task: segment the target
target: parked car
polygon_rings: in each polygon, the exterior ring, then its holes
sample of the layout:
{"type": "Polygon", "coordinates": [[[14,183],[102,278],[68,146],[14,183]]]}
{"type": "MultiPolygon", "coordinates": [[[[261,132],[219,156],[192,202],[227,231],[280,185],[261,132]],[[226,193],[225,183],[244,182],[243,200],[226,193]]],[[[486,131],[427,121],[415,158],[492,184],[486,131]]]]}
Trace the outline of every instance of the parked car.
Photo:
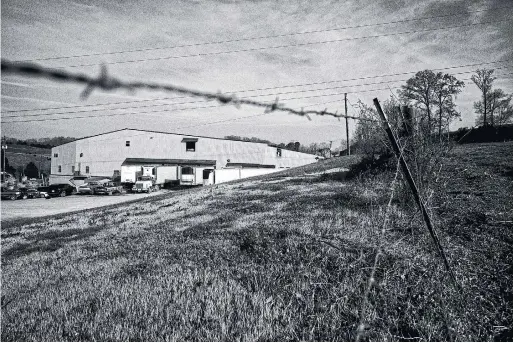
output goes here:
{"type": "Polygon", "coordinates": [[[121,186],[117,186],[113,183],[112,182],[108,182],[103,185],[96,188],[95,190],[95,194],[104,194],[111,195],[117,193],[122,193],[123,189],[123,187],[121,186]]]}
{"type": "Polygon", "coordinates": [[[73,186],[69,184],[53,184],[49,186],[49,187],[47,199],[51,197],[58,197],[58,196],[62,197],[76,193],[76,188],[73,186]]]}
{"type": "Polygon", "coordinates": [[[104,184],[103,182],[95,181],[91,181],[91,182],[84,184],[78,187],[78,193],[81,194],[90,194],[94,195],[96,191],[96,189],[104,184]]]}
{"type": "Polygon", "coordinates": [[[38,187],[37,190],[39,193],[39,195],[42,199],[44,196],[44,198],[48,197],[49,187],[38,187]]]}
{"type": "Polygon", "coordinates": [[[4,199],[16,200],[23,197],[22,192],[20,189],[10,189],[2,187],[1,190],[1,198],[4,199]]]}
{"type": "Polygon", "coordinates": [[[39,198],[40,196],[40,192],[36,189],[30,188],[32,189],[26,189],[26,194],[28,198],[32,199],[39,198]]]}

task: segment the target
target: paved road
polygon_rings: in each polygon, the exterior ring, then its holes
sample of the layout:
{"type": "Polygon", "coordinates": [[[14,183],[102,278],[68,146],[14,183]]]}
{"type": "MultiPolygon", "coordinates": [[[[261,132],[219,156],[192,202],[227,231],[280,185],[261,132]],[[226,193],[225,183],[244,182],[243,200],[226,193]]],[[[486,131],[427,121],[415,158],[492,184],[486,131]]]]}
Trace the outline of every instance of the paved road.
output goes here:
{"type": "Polygon", "coordinates": [[[22,218],[32,218],[64,213],[93,208],[115,204],[142,198],[149,197],[169,192],[169,190],[161,190],[156,192],[148,194],[144,193],[140,194],[123,194],[110,196],[92,195],[75,195],[64,197],[60,197],[48,199],[41,198],[35,199],[18,200],[14,201],[10,200],[1,200],[1,220],[5,221],[22,218]]]}

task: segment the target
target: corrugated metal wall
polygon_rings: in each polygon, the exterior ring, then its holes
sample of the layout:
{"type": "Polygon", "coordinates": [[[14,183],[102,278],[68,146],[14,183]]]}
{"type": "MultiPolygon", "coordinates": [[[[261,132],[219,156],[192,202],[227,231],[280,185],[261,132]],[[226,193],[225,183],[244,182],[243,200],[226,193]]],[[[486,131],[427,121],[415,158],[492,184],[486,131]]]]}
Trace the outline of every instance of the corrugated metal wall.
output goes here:
{"type": "Polygon", "coordinates": [[[277,149],[262,143],[243,142],[201,137],[132,130],[127,129],[82,139],[52,149],[52,154],[58,151],[59,157],[52,160],[52,174],[71,174],[71,166],[75,166],[76,171],[80,165],[81,174],[86,174],[86,166],[89,166],[89,175],[100,175],[105,176],[112,175],[115,170],[120,170],[122,162],[127,158],[147,158],[213,160],[217,160],[216,169],[225,168],[226,163],[248,163],[276,165],[277,168],[284,167],[293,167],[315,162],[315,156],[282,149],[281,157],[277,157],[277,149]],[[197,137],[195,152],[186,151],[186,144],[181,140],[185,137],[197,137]],[[58,164],[62,165],[62,172],[58,173],[57,168],[58,164]]]}

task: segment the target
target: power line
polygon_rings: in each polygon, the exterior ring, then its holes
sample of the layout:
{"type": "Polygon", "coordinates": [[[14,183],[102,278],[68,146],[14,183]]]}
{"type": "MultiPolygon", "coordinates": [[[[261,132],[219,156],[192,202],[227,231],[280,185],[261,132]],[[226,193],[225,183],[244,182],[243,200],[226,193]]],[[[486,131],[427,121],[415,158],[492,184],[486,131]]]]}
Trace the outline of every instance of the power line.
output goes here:
{"type": "MultiPolygon", "coordinates": [[[[215,108],[219,107],[219,105],[212,105],[208,106],[187,107],[169,110],[169,109],[150,111],[140,111],[125,113],[121,113],[101,115],[76,116],[72,117],[51,118],[43,119],[24,120],[8,121],[2,121],[1,124],[48,121],[67,120],[73,119],[96,118],[119,116],[142,114],[146,114],[168,112],[177,112],[182,111],[215,108]]],[[[328,96],[342,95],[346,93],[349,94],[357,94],[375,91],[398,89],[398,87],[391,88],[388,84],[387,87],[374,89],[362,90],[351,92],[343,92],[309,96],[281,99],[284,100],[296,100],[305,99],[328,96]]],[[[344,101],[342,99],[320,103],[323,104],[340,102],[344,101]]],[[[361,119],[355,117],[349,116],[353,119],[361,119]]],[[[391,81],[394,82],[399,82],[402,80],[391,81]]],[[[79,113],[78,111],[69,113],[79,113]]],[[[471,79],[462,79],[466,81],[471,79]]],[[[513,73],[505,74],[506,76],[513,73]]],[[[386,82],[390,84],[390,81],[386,82]]],[[[303,107],[309,107],[309,105],[303,107]]],[[[52,115],[51,113],[46,115],[52,115]]],[[[274,94],[268,94],[271,95],[276,95],[274,94]]],[[[323,112],[315,111],[321,113],[323,112]]],[[[345,117],[340,115],[338,116],[345,117]]]]}
{"type": "MultiPolygon", "coordinates": [[[[5,121],[0,122],[3,124],[15,123],[32,122],[52,121],[78,119],[103,117],[122,116],[140,114],[146,114],[168,112],[176,112],[180,111],[193,110],[213,108],[218,108],[220,105],[208,105],[210,106],[186,107],[177,109],[169,110],[167,109],[163,110],[149,111],[122,113],[102,115],[93,115],[81,116],[67,117],[55,118],[33,119],[27,120],[5,121]]],[[[305,99],[328,96],[341,95],[345,93],[330,93],[332,94],[316,95],[303,97],[287,98],[281,100],[294,100],[305,99]]],[[[361,93],[389,89],[387,88],[381,88],[379,89],[373,89],[360,91],[357,93],[361,93]]],[[[321,111],[313,111],[315,112],[322,113],[321,111]]],[[[335,116],[332,113],[331,116],[335,116]]]]}
{"type": "MultiPolygon", "coordinates": [[[[242,116],[224,120],[210,122],[189,126],[176,127],[174,130],[178,129],[187,128],[192,128],[196,127],[203,126],[237,120],[250,118],[263,116],[269,113],[263,113],[259,114],[246,116],[242,116]]],[[[328,103],[339,102],[339,100],[334,100],[336,101],[331,101],[313,104],[307,105],[303,107],[309,107],[327,104],[328,103]]],[[[128,137],[132,138],[133,137],[146,135],[148,133],[145,133],[141,134],[126,135],[123,137],[128,137]]],[[[95,140],[95,142],[116,140],[120,138],[109,138],[111,139],[107,139],[95,140]]],[[[104,162],[106,161],[101,161],[104,162]]]]}
{"type": "MultiPolygon", "coordinates": [[[[29,117],[44,116],[55,115],[68,114],[83,113],[103,111],[109,111],[120,110],[133,109],[153,107],[164,106],[169,106],[200,103],[209,102],[206,100],[195,101],[179,102],[164,104],[154,104],[142,106],[132,107],[107,108],[91,109],[78,111],[74,111],[58,112],[38,114],[20,115],[12,115],[2,116],[2,118],[12,118],[29,117]]],[[[283,92],[263,94],[259,94],[255,95],[247,96],[244,98],[254,98],[268,96],[272,96],[288,94],[311,92],[337,89],[351,87],[358,87],[362,86],[379,84],[393,82],[401,82],[407,80],[394,80],[390,81],[385,81],[369,83],[364,84],[322,88],[283,92]]]]}
{"type": "Polygon", "coordinates": [[[53,60],[87,57],[139,52],[162,50],[189,47],[194,47],[247,41],[263,39],[286,37],[307,34],[346,30],[351,29],[362,28],[403,23],[426,20],[458,16],[483,12],[510,9],[513,7],[498,7],[500,8],[495,8],[472,11],[467,11],[464,13],[455,13],[428,17],[424,17],[393,21],[370,24],[366,24],[351,26],[336,27],[327,29],[303,31],[284,34],[262,36],[216,41],[179,45],[163,47],[144,48],[138,49],[115,51],[111,52],[95,53],[75,55],[61,56],[55,56],[36,59],[16,60],[16,62],[29,62],[53,60]]]}
{"type": "MultiPolygon", "coordinates": [[[[20,115],[12,115],[2,116],[2,118],[11,118],[30,117],[45,116],[66,114],[87,113],[91,112],[108,111],[134,109],[153,107],[164,106],[169,106],[202,103],[207,102],[207,100],[180,102],[176,103],[162,104],[154,104],[142,106],[130,107],[108,108],[91,109],[76,111],[72,111],[58,112],[38,114],[20,115]]],[[[392,80],[390,81],[385,81],[369,83],[357,85],[349,85],[345,86],[331,87],[312,89],[284,92],[261,94],[247,96],[244,98],[254,98],[268,96],[272,96],[288,94],[301,93],[319,91],[329,90],[352,87],[359,87],[363,86],[394,82],[402,82],[407,80],[392,80]]]]}
{"type": "MultiPolygon", "coordinates": [[[[189,104],[194,104],[208,102],[204,100],[199,101],[194,101],[183,102],[164,104],[154,104],[142,106],[132,107],[106,108],[92,109],[76,111],[69,111],[38,114],[20,115],[12,115],[2,116],[2,118],[21,118],[45,116],[49,116],[65,114],[70,114],[85,113],[105,111],[111,111],[132,109],[149,108],[161,106],[171,106],[189,104]]],[[[267,96],[274,96],[286,94],[302,93],[309,92],[329,90],[353,87],[360,87],[369,85],[386,84],[407,81],[404,79],[396,80],[384,81],[362,84],[333,87],[301,90],[297,91],[283,92],[264,94],[260,94],[244,97],[247,98],[255,98],[267,96]]],[[[455,75],[462,74],[466,74],[471,72],[463,72],[459,73],[455,73],[455,75]]],[[[503,74],[497,76],[509,75],[513,73],[503,74]]],[[[349,92],[346,93],[358,93],[357,91],[349,92]]],[[[466,81],[471,79],[462,79],[466,81]]],[[[187,107],[183,109],[187,110],[187,107]]],[[[392,93],[396,98],[396,96],[392,93]]]]}
{"type": "MultiPolygon", "coordinates": [[[[407,75],[417,72],[415,71],[410,71],[401,73],[385,74],[379,75],[337,80],[316,82],[281,86],[258,88],[244,90],[230,91],[226,93],[251,92],[256,91],[278,89],[282,88],[299,87],[316,85],[354,81],[394,76],[407,75]]],[[[178,96],[176,97],[166,97],[151,99],[147,99],[131,101],[115,102],[98,104],[76,105],[72,106],[52,107],[33,109],[11,110],[1,112],[3,113],[15,113],[33,111],[40,111],[64,109],[70,108],[91,107],[125,104],[155,101],[181,99],[191,97],[189,96],[178,96]]],[[[513,60],[513,59],[506,59],[491,62],[487,62],[470,64],[433,69],[432,70],[437,71],[454,69],[467,67],[471,67],[506,62],[513,60]]],[[[464,72],[454,73],[454,75],[470,73],[475,71],[464,72]]],[[[507,68],[508,66],[503,66],[493,69],[497,70],[507,68]]]]}
{"type": "MultiPolygon", "coordinates": [[[[483,22],[436,28],[421,30],[417,30],[383,34],[359,37],[354,37],[330,40],[290,44],[262,47],[234,50],[213,52],[182,55],[151,58],[130,60],[120,61],[108,62],[105,64],[120,64],[144,62],[194,57],[200,57],[236,53],[256,51],[293,47],[306,46],[320,44],[325,44],[365,39],[385,37],[408,34],[417,33],[430,32],[465,27],[490,24],[495,24],[512,21],[510,20],[495,21],[483,22]]],[[[98,64],[96,63],[92,64],[81,64],[65,66],[60,68],[73,68],[95,66],[98,64]]]]}
{"type": "MultiPolygon", "coordinates": [[[[86,85],[86,89],[82,92],[82,98],[87,97],[96,88],[109,91],[120,89],[125,89],[133,91],[137,89],[147,89],[155,91],[164,91],[202,98],[209,100],[216,100],[222,104],[234,104],[237,108],[241,105],[247,105],[264,108],[266,112],[278,111],[287,112],[294,115],[305,116],[310,119],[309,114],[342,118],[374,121],[373,119],[361,118],[330,112],[326,110],[321,111],[309,110],[297,110],[278,103],[278,99],[273,103],[262,102],[246,99],[240,99],[233,95],[229,96],[221,93],[214,93],[201,91],[175,86],[176,85],[142,82],[125,82],[107,75],[107,68],[103,66],[99,77],[94,78],[82,73],[75,73],[42,67],[36,64],[20,63],[15,63],[2,59],[1,66],[2,72],[8,74],[19,74],[34,77],[44,78],[64,82],[71,82],[86,85]]],[[[81,116],[83,117],[54,118],[17,121],[9,121],[3,123],[30,122],[85,118],[100,117],[98,116],[81,116]]],[[[343,93],[327,94],[284,99],[287,100],[300,99],[339,95],[343,93]]],[[[126,113],[122,115],[135,114],[141,114],[146,112],[137,112],[133,113],[126,113]]],[[[359,91],[359,93],[378,90],[379,89],[371,90],[359,91]]],[[[145,113],[166,112],[164,111],[150,111],[145,113]]],[[[185,108],[182,110],[190,110],[195,108],[185,108]]],[[[106,116],[120,115],[122,114],[113,114],[106,116]]]]}

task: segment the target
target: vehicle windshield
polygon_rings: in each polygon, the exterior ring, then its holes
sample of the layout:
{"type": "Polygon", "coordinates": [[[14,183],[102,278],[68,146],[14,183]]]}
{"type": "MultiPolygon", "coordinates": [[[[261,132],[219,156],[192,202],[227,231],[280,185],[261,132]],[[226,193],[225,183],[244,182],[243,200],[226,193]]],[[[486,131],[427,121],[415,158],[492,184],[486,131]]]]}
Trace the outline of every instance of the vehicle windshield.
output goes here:
{"type": "Polygon", "coordinates": [[[68,186],[65,184],[53,184],[55,185],[51,185],[50,184],[49,189],[55,189],[62,188],[68,186]]]}

